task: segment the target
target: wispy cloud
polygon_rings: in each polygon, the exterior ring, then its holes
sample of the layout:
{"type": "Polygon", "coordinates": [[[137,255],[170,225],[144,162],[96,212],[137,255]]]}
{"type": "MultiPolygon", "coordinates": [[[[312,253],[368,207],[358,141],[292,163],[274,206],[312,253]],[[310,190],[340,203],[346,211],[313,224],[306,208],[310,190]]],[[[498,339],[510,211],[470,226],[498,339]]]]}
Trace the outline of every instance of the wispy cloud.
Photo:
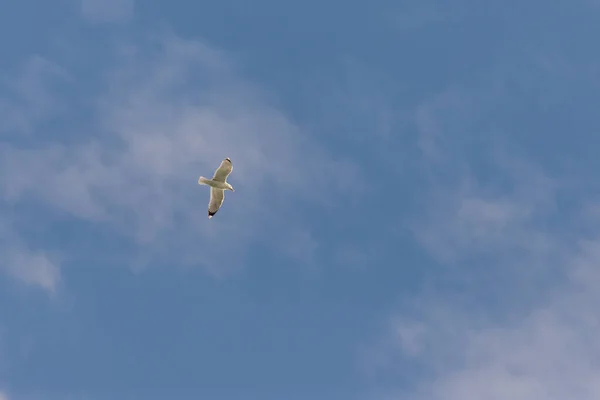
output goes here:
{"type": "Polygon", "coordinates": [[[526,263],[530,269],[547,261],[552,249],[559,244],[555,242],[554,232],[539,230],[539,224],[551,217],[556,210],[556,198],[558,191],[564,187],[562,180],[550,176],[535,164],[515,155],[501,139],[479,140],[480,133],[476,128],[489,106],[479,96],[457,89],[444,91],[416,108],[415,123],[418,133],[418,143],[423,161],[421,170],[426,181],[421,211],[411,221],[411,228],[417,240],[437,261],[452,266],[485,265],[489,268],[472,268],[466,279],[473,278],[473,273],[491,273],[500,260],[506,264],[502,269],[506,273],[507,263],[512,268],[519,268],[526,263]]]}
{"type": "Polygon", "coordinates": [[[439,289],[425,292],[391,318],[388,332],[379,344],[376,360],[387,372],[412,370],[411,383],[402,385],[391,398],[419,400],[474,400],[483,398],[497,400],[556,400],[574,397],[584,400],[591,400],[600,397],[600,347],[595,339],[600,329],[600,318],[596,312],[600,299],[596,289],[600,281],[600,233],[596,228],[594,235],[584,228],[594,216],[593,208],[563,225],[574,227],[573,231],[566,232],[548,227],[551,217],[533,222],[531,202],[527,200],[508,200],[502,195],[492,198],[473,200],[473,193],[453,199],[453,212],[444,211],[446,219],[441,216],[434,225],[430,219],[426,225],[427,236],[423,242],[434,256],[451,254],[457,258],[441,260],[450,271],[439,278],[434,286],[439,289]],[[483,251],[489,255],[486,259],[476,256],[483,251]],[[469,208],[466,215],[460,212],[463,206],[469,208]]]}
{"type": "Polygon", "coordinates": [[[51,294],[55,293],[61,280],[61,276],[59,266],[59,261],[53,255],[47,254],[43,250],[31,248],[19,237],[16,227],[9,223],[10,216],[9,213],[0,208],[0,215],[3,219],[0,225],[0,271],[25,284],[41,288],[51,294]]]}
{"type": "Polygon", "coordinates": [[[69,81],[69,77],[65,70],[55,63],[38,55],[32,55],[23,64],[16,75],[0,74],[0,114],[3,122],[0,128],[0,134],[32,134],[33,127],[38,123],[45,122],[60,113],[66,111],[65,101],[57,94],[53,84],[69,81]]]}
{"type": "Polygon", "coordinates": [[[334,159],[316,142],[267,101],[261,89],[239,78],[231,60],[224,54],[199,41],[184,41],[172,35],[153,41],[123,46],[118,49],[122,63],[107,71],[100,72],[108,90],[98,94],[94,103],[94,120],[76,143],[55,141],[47,145],[21,146],[6,143],[0,146],[0,186],[8,204],[31,201],[44,206],[51,212],[90,223],[101,223],[142,249],[142,261],[159,261],[163,256],[182,263],[201,264],[216,274],[237,268],[250,244],[269,243],[271,248],[287,252],[294,258],[306,253],[293,244],[302,238],[301,248],[314,247],[310,232],[293,209],[303,203],[327,206],[336,190],[349,187],[355,173],[344,160],[334,159]],[[233,160],[234,171],[230,179],[236,188],[236,193],[228,194],[218,217],[208,222],[206,215],[208,191],[196,184],[198,175],[210,175],[222,158],[227,156],[233,160]],[[318,193],[318,188],[331,188],[318,193]]]}
{"type": "Polygon", "coordinates": [[[445,94],[417,110],[417,122],[421,134],[428,180],[427,199],[422,204],[425,211],[414,218],[412,226],[417,241],[435,261],[435,275],[425,286],[429,288],[390,318],[387,332],[374,353],[375,360],[400,381],[400,371],[410,370],[410,382],[405,378],[389,398],[420,400],[473,400],[478,399],[513,400],[597,399],[600,395],[600,348],[594,340],[600,331],[600,318],[595,311],[600,300],[595,289],[600,282],[600,274],[597,266],[600,261],[600,232],[590,221],[597,217],[594,206],[582,207],[586,202],[569,179],[551,176],[544,169],[509,152],[500,151],[496,146],[474,146],[468,150],[464,143],[477,144],[468,131],[454,134],[472,123],[464,121],[469,116],[478,115],[476,103],[463,93],[445,94]]]}
{"type": "Polygon", "coordinates": [[[507,187],[501,188],[482,183],[473,175],[464,175],[457,184],[439,185],[433,188],[426,212],[414,226],[414,233],[423,246],[439,259],[448,262],[455,262],[474,255],[480,255],[497,257],[499,252],[504,252],[510,257],[516,254],[521,258],[526,251],[529,256],[542,256],[553,244],[546,233],[538,231],[536,224],[540,219],[546,217],[553,206],[552,201],[555,188],[553,180],[535,170],[525,163],[521,163],[523,174],[507,179],[507,187]],[[529,169],[530,174],[529,179],[523,179],[529,169]]]}
{"type": "Polygon", "coordinates": [[[134,12],[135,0],[81,0],[81,10],[83,17],[92,22],[128,22],[132,17],[134,12]]]}
{"type": "Polygon", "coordinates": [[[3,269],[10,275],[19,280],[27,284],[41,287],[51,293],[54,293],[60,280],[60,272],[57,266],[46,254],[34,252],[28,249],[17,248],[9,249],[2,249],[3,253],[2,258],[0,261],[3,265],[3,269]]]}
{"type": "MultiPolygon", "coordinates": [[[[578,248],[564,264],[567,279],[559,288],[540,298],[537,305],[502,323],[490,316],[474,315],[467,309],[459,309],[438,304],[421,308],[422,317],[415,320],[394,321],[394,333],[404,356],[415,358],[433,370],[433,379],[424,379],[421,384],[401,397],[415,399],[491,399],[556,400],[575,397],[584,400],[597,399],[600,395],[600,366],[600,348],[596,339],[600,326],[600,320],[596,311],[599,301],[596,288],[600,281],[597,265],[600,261],[600,241],[596,238],[589,240],[579,239],[578,248]],[[414,325],[419,328],[415,335],[406,333],[414,332],[414,325]]],[[[507,290],[507,295],[520,295],[507,290]]]]}

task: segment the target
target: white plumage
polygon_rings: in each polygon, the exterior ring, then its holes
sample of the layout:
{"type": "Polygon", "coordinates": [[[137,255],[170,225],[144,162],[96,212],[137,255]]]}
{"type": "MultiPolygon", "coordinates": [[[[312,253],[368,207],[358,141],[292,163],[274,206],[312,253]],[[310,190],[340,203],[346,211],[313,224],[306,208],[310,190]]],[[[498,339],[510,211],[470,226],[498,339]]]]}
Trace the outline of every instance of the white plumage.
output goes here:
{"type": "Polygon", "coordinates": [[[233,169],[231,161],[229,158],[225,158],[215,172],[212,179],[208,179],[200,176],[198,180],[198,184],[211,186],[209,205],[208,206],[208,219],[212,218],[220,208],[224,200],[224,191],[227,190],[235,191],[233,187],[228,183],[226,181],[233,169]]]}

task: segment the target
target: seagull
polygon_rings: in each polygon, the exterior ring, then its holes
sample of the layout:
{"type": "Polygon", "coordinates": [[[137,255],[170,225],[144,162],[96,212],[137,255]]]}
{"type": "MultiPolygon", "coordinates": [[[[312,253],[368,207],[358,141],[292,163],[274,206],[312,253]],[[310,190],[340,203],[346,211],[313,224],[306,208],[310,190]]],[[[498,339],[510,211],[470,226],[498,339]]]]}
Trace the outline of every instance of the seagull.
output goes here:
{"type": "Polygon", "coordinates": [[[198,184],[203,185],[207,185],[211,187],[210,198],[208,209],[208,219],[212,218],[220,208],[224,200],[224,191],[227,190],[235,191],[231,184],[226,182],[227,177],[229,176],[233,169],[231,161],[229,158],[225,158],[215,172],[212,179],[208,179],[200,176],[198,180],[198,184]]]}

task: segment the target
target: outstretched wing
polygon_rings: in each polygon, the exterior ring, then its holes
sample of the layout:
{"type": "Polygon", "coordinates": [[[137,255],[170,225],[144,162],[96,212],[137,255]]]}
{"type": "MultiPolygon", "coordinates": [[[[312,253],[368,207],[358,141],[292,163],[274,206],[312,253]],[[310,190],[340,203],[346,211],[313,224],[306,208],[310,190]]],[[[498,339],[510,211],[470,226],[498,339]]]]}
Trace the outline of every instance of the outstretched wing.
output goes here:
{"type": "Polygon", "coordinates": [[[225,190],[211,187],[209,204],[208,207],[208,219],[212,218],[217,212],[220,208],[224,200],[224,191],[225,190]]]}
{"type": "Polygon", "coordinates": [[[217,170],[216,170],[212,180],[219,182],[225,182],[227,178],[232,171],[233,167],[232,166],[231,160],[229,158],[225,158],[221,163],[217,170]]]}

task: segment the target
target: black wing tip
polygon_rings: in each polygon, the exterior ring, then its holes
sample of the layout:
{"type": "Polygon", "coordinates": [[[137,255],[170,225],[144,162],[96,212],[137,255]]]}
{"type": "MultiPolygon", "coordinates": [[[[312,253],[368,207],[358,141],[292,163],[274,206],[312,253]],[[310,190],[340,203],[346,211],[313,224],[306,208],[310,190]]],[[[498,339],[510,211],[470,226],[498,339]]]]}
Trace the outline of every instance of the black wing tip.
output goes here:
{"type": "Polygon", "coordinates": [[[217,212],[218,211],[212,212],[208,211],[208,216],[210,217],[214,216],[217,212]]]}
{"type": "Polygon", "coordinates": [[[231,164],[231,159],[230,158],[226,158],[223,160],[230,162],[231,164]]]}

